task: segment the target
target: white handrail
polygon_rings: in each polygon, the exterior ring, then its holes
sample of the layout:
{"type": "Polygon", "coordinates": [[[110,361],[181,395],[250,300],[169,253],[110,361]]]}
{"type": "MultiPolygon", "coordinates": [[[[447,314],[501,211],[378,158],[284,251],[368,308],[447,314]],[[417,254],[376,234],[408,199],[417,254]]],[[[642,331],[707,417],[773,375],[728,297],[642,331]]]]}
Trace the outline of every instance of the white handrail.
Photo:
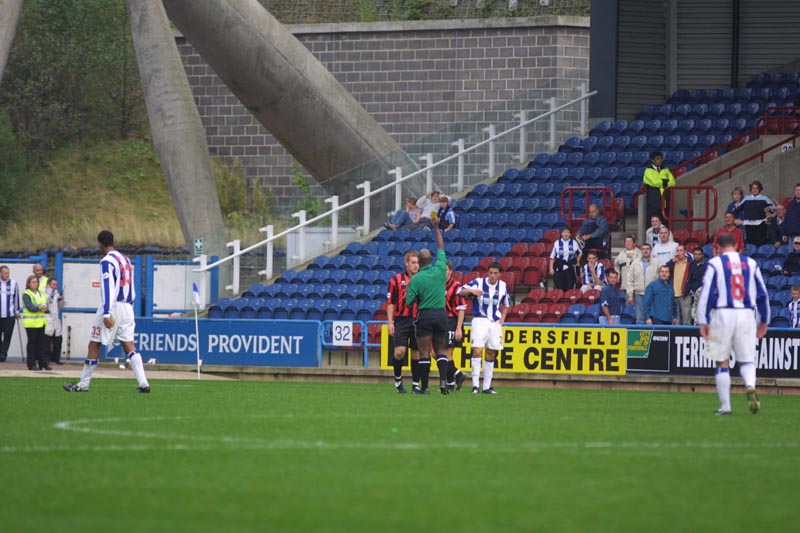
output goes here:
{"type": "MultiPolygon", "coordinates": [[[[457,159],[463,160],[463,156],[527,126],[532,123],[553,116],[558,112],[580,102],[582,103],[598,93],[596,89],[555,108],[552,102],[550,110],[527,121],[525,111],[513,116],[521,118],[520,123],[498,134],[493,135],[469,147],[463,149],[436,162],[431,162],[432,154],[420,158],[429,162],[427,166],[400,178],[399,168],[388,172],[396,173],[399,178],[371,191],[369,180],[355,187],[364,189],[363,195],[331,209],[308,220],[302,220],[297,225],[240,250],[236,254],[222,258],[213,263],[203,265],[194,272],[204,272],[208,271],[265,245],[271,245],[274,241],[329,217],[337,212],[348,208],[359,203],[364,203],[364,224],[361,229],[364,235],[370,232],[370,223],[369,210],[371,197],[392,188],[399,188],[400,184],[425,173],[430,183],[433,169],[457,159]]],[[[228,287],[238,286],[239,269],[234,267],[233,275],[235,279],[234,283],[228,287]]],[[[524,158],[525,149],[521,138],[520,157],[524,158]]],[[[459,176],[459,192],[463,187],[463,176],[459,176]]],[[[581,92],[585,91],[585,86],[581,86],[581,92]]],[[[291,216],[299,216],[298,212],[291,216]]],[[[303,261],[307,258],[301,257],[303,261]]]]}

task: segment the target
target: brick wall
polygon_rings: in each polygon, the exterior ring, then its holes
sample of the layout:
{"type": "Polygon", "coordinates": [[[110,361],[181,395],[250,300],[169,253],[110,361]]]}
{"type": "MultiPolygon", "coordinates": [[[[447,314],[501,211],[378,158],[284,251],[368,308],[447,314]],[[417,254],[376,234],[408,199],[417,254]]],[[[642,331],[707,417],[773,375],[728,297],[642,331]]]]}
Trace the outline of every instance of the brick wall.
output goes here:
{"type": "MultiPolygon", "coordinates": [[[[460,137],[467,138],[467,146],[485,138],[480,129],[494,123],[498,132],[516,124],[513,114],[524,108],[531,117],[548,110],[547,99],[554,95],[559,105],[579,96],[579,84],[589,84],[589,31],[587,18],[565,17],[544,17],[540,18],[396,23],[303,25],[288,26],[295,36],[320,60],[367,111],[414,157],[431,151],[437,160],[454,151],[450,144],[460,137]]],[[[228,163],[238,161],[250,182],[264,187],[276,197],[280,211],[291,211],[300,193],[291,183],[292,158],[262,125],[255,120],[187,42],[180,36],[177,42],[207,135],[210,151],[228,163]]],[[[497,146],[497,171],[521,164],[511,159],[518,150],[519,137],[515,135],[497,146]]],[[[579,109],[559,113],[557,129],[559,142],[579,131],[579,109]]],[[[528,136],[528,160],[546,148],[548,124],[542,120],[528,136]]],[[[467,184],[486,179],[484,157],[472,156],[467,159],[467,184]]],[[[455,173],[455,164],[437,175],[436,184],[446,192],[455,173]]],[[[314,192],[327,196],[318,186],[314,192]]]]}

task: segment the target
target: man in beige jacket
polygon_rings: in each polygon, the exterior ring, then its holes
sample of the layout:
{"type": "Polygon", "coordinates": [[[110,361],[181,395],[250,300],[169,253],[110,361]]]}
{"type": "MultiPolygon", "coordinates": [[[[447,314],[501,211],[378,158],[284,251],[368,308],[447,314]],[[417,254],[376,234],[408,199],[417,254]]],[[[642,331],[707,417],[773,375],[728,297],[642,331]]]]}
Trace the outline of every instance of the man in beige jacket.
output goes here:
{"type": "Polygon", "coordinates": [[[636,320],[636,324],[645,324],[644,307],[644,296],[647,285],[658,278],[659,262],[656,258],[651,257],[652,248],[650,244],[644,243],[641,247],[641,257],[633,261],[627,272],[627,278],[625,288],[627,295],[628,304],[632,304],[635,306],[636,320]]]}

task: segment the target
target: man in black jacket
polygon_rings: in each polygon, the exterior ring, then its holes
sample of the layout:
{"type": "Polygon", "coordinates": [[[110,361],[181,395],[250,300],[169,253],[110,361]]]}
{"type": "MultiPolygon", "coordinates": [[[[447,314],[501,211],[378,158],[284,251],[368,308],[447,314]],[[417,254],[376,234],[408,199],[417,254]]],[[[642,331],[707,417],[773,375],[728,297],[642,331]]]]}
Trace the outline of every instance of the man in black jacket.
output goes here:
{"type": "Polygon", "coordinates": [[[800,235],[793,238],[793,251],[789,253],[784,262],[783,269],[783,274],[787,276],[791,276],[795,274],[800,274],[800,235]]]}

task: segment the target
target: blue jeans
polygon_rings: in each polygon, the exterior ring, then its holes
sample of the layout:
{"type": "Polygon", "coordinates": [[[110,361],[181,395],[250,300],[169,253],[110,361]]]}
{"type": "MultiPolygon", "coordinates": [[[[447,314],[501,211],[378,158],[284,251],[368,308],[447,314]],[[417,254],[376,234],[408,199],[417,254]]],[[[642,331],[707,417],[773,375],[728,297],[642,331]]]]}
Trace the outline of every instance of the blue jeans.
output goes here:
{"type": "Polygon", "coordinates": [[[395,213],[392,217],[391,223],[399,228],[407,225],[412,225],[413,223],[407,210],[400,210],[395,213]]]}
{"type": "Polygon", "coordinates": [[[644,307],[644,295],[634,293],[635,319],[636,324],[645,324],[644,307]]]}

